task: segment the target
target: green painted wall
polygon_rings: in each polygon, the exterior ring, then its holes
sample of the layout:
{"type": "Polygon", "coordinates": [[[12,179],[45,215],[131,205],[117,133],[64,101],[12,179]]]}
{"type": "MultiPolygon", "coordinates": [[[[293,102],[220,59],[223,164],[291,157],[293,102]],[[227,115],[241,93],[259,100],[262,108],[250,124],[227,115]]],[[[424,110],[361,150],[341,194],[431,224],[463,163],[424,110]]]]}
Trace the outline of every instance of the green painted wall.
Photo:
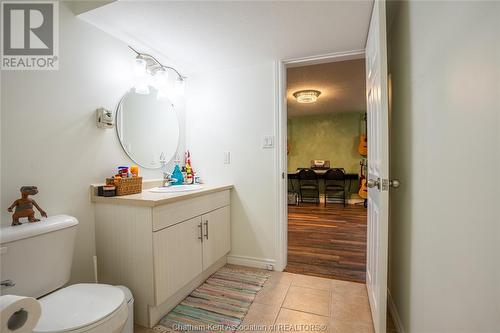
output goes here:
{"type": "Polygon", "coordinates": [[[331,160],[331,167],[342,167],[348,172],[359,173],[359,162],[361,158],[358,152],[359,136],[359,126],[362,113],[353,112],[311,116],[293,117],[288,119],[288,142],[290,146],[290,150],[288,156],[288,172],[294,171],[299,167],[309,167],[311,160],[316,159],[331,160]]]}

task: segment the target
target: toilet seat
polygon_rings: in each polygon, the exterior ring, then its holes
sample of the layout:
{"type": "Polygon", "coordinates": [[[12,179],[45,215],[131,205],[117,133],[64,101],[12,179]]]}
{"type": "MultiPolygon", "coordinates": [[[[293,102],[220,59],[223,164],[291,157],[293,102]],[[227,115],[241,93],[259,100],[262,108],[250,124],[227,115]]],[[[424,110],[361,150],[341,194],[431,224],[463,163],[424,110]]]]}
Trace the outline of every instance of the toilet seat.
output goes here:
{"type": "Polygon", "coordinates": [[[107,327],[107,332],[110,332],[110,327],[123,325],[128,315],[128,310],[124,293],[118,288],[110,285],[100,284],[76,284],[61,289],[57,291],[39,299],[42,310],[41,317],[32,333],[44,333],[69,332],[73,333],[82,332],[97,332],[102,330],[97,330],[100,326],[107,327]]]}

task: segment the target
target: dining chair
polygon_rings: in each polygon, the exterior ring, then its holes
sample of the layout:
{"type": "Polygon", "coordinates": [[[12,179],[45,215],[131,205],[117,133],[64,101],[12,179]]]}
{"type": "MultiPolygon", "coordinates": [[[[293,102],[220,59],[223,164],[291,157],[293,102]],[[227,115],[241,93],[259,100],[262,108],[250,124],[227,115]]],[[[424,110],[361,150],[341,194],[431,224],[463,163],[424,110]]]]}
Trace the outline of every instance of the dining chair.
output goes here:
{"type": "Polygon", "coordinates": [[[324,189],[325,200],[324,204],[326,208],[329,197],[333,199],[342,199],[345,208],[346,204],[346,193],[347,195],[346,186],[345,171],[341,168],[334,168],[329,170],[324,174],[325,184],[325,191],[324,189]]]}
{"type": "Polygon", "coordinates": [[[304,204],[304,199],[314,199],[314,201],[318,206],[320,203],[320,196],[318,176],[317,176],[316,172],[310,169],[301,169],[298,174],[299,182],[299,186],[300,202],[304,204]]]}

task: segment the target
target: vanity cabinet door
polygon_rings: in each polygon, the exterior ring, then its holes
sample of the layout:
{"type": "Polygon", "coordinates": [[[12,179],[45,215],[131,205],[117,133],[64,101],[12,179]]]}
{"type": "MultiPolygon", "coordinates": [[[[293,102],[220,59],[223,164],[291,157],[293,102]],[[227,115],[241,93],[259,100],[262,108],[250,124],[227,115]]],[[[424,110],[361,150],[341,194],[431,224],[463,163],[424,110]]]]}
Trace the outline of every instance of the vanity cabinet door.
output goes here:
{"type": "Polygon", "coordinates": [[[230,206],[226,206],[203,215],[202,217],[203,223],[203,270],[207,269],[219,259],[225,255],[230,251],[230,206]]]}
{"type": "Polygon", "coordinates": [[[165,301],[202,272],[203,268],[202,261],[202,250],[201,231],[202,221],[201,217],[196,217],[153,233],[154,265],[155,287],[155,294],[156,306],[165,301]]]}

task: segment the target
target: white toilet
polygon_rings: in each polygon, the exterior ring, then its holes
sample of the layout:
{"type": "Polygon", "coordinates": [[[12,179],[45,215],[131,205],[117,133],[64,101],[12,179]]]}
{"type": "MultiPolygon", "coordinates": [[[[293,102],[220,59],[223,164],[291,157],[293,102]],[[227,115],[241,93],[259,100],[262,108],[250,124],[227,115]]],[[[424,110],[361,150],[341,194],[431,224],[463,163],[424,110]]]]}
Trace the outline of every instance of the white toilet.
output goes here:
{"type": "Polygon", "coordinates": [[[76,218],[64,215],[53,216],[36,223],[25,223],[19,226],[1,228],[0,236],[1,252],[1,265],[0,276],[2,283],[1,294],[27,296],[38,298],[42,309],[41,316],[33,332],[38,333],[60,332],[115,333],[132,333],[131,325],[125,325],[129,316],[129,310],[126,297],[122,287],[118,287],[102,284],[76,284],[62,288],[69,280],[75,239],[78,222],[76,218]]]}

